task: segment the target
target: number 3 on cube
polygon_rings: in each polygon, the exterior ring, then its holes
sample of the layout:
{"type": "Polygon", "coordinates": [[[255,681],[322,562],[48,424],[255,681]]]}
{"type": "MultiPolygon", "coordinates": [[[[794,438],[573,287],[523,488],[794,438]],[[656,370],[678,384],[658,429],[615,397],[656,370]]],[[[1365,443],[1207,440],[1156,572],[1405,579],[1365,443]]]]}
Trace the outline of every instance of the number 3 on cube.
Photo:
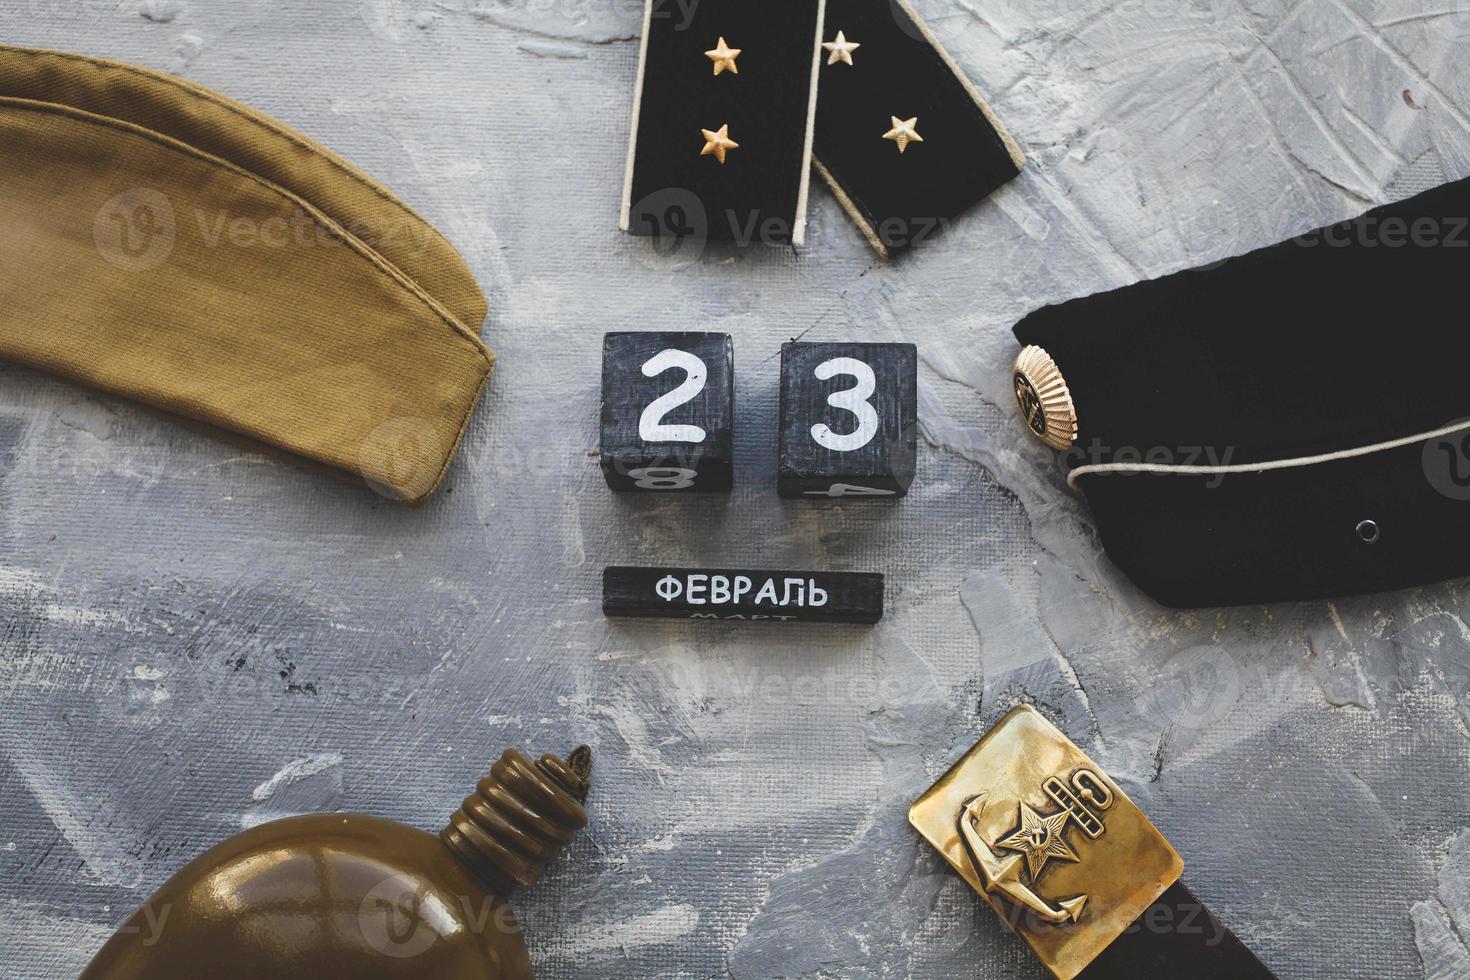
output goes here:
{"type": "Polygon", "coordinates": [[[610,489],[625,492],[729,492],[733,487],[734,368],[732,339],[724,333],[619,332],[604,337],[600,447],[601,467],[610,489]]]}
{"type": "Polygon", "coordinates": [[[881,500],[905,496],[914,479],[917,444],[917,352],[912,344],[788,343],[782,347],[778,489],[783,498],[881,500]]]}

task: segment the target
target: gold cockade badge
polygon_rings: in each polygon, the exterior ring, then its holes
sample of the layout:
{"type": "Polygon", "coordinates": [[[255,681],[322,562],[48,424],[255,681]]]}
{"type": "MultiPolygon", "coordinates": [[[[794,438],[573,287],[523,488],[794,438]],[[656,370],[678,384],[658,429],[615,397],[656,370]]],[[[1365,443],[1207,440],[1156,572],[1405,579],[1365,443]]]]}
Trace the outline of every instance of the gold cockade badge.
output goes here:
{"type": "Polygon", "coordinates": [[[1024,422],[1036,437],[1052,448],[1065,451],[1076,441],[1079,429],[1077,411],[1070,389],[1054,359],[1042,347],[1031,345],[1024,348],[1016,360],[1013,370],[1014,391],[1024,422]]]}
{"type": "Polygon", "coordinates": [[[1182,875],[1183,863],[1176,851],[1121,789],[1066,736],[1029,705],[1017,706],[910,808],[910,822],[1027,943],[1060,980],[1074,978],[1182,875]]]}

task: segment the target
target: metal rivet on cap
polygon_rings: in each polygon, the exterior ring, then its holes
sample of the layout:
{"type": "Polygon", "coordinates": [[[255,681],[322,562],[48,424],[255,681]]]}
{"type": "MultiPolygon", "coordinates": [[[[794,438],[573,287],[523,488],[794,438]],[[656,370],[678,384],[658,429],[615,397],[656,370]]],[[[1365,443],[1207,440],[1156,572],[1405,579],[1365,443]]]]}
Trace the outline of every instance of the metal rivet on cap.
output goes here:
{"type": "Polygon", "coordinates": [[[1367,544],[1374,544],[1379,540],[1381,533],[1379,526],[1372,520],[1363,520],[1357,526],[1356,531],[1361,540],[1367,544]]]}
{"type": "Polygon", "coordinates": [[[1032,345],[1024,348],[1016,361],[1014,369],[1014,390],[1024,419],[1033,433],[1046,444],[1058,450],[1069,449],[1078,436],[1078,422],[1075,407],[1067,384],[1054,360],[1043,348],[1032,345]]]}

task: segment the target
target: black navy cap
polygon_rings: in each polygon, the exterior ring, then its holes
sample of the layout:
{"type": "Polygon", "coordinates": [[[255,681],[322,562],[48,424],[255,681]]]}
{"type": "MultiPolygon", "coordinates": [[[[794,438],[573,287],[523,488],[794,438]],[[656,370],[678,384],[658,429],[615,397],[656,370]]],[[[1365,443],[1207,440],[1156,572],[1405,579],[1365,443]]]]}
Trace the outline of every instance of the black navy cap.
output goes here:
{"type": "Polygon", "coordinates": [[[1238,258],[1036,311],[1014,329],[1025,349],[1016,366],[1016,386],[1025,422],[1040,438],[1065,451],[1070,482],[1085,492],[1109,556],[1146,592],[1170,606],[1209,606],[1319,598],[1414,586],[1470,574],[1470,333],[1463,324],[1463,284],[1470,267],[1470,181],[1460,181],[1238,258]]]}
{"type": "Polygon", "coordinates": [[[1022,153],[975,87],[905,0],[826,0],[815,139],[816,166],[878,253],[888,256],[922,243],[970,207],[1018,175],[1025,161],[1022,153]]]}
{"type": "Polygon", "coordinates": [[[647,0],[639,75],[622,208],[621,229],[635,235],[749,243],[803,243],[810,166],[818,49],[823,0],[704,0],[686,5],[647,0]]]}

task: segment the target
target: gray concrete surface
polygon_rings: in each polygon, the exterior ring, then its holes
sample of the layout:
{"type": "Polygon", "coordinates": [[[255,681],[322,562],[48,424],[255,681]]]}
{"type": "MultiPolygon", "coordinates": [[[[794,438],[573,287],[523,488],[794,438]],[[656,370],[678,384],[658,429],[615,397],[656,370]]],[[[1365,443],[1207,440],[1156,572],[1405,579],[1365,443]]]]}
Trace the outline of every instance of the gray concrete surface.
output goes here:
{"type": "Polygon", "coordinates": [[[300,127],[383,180],[440,226],[468,257],[493,303],[485,334],[501,363],[442,496],[419,513],[191,433],[127,404],[0,365],[0,975],[31,978],[73,976],[128,911],[195,852],[247,825],[287,813],[349,807],[436,829],[504,745],[563,750],[585,739],[598,753],[593,826],[542,885],[518,899],[541,977],[1041,977],[1040,968],[904,824],[909,801],[1016,700],[1034,700],[1123,782],[1187,858],[1187,881],[1284,978],[1470,977],[1470,596],[1464,583],[1330,603],[1192,613],[1157,609],[1102,558],[1086,508],[1015,420],[1008,387],[1009,327],[1032,307],[1224,257],[1470,172],[1470,6],[1462,0],[920,0],[917,4],[1013,130],[1033,162],[1026,174],[931,247],[893,265],[878,264],[826,189],[814,189],[807,248],[666,256],[615,231],[640,24],[636,0],[0,0],[0,36],[13,43],[77,50],[176,71],[300,127]],[[595,417],[601,332],[639,327],[726,330],[737,338],[740,488],[730,500],[613,500],[597,475],[595,417]],[[916,492],[899,506],[787,504],[773,495],[777,351],[790,338],[911,340],[920,346],[923,439],[916,492]],[[617,561],[878,569],[891,575],[891,616],[875,630],[606,623],[597,608],[600,569],[617,561]]]}

